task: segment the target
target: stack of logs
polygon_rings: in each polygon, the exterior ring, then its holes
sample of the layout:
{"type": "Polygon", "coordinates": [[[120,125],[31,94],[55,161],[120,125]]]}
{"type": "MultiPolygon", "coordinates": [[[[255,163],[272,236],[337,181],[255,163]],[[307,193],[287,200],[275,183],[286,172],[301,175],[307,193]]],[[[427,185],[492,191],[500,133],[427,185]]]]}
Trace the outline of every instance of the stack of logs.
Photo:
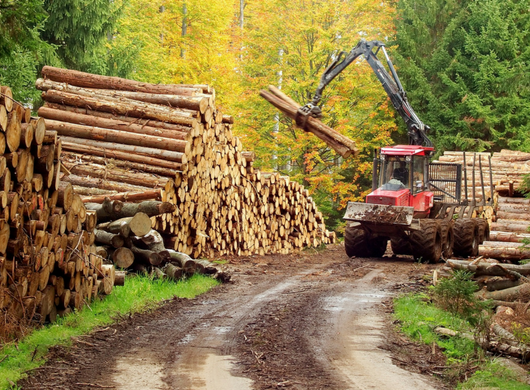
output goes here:
{"type": "Polygon", "coordinates": [[[527,310],[530,303],[530,265],[503,264],[494,259],[485,259],[481,258],[473,261],[457,260],[448,260],[447,264],[454,270],[464,270],[472,273],[474,280],[478,283],[480,290],[474,294],[479,299],[488,299],[496,309],[490,328],[491,332],[490,337],[485,338],[483,347],[495,353],[515,357],[527,362],[530,357],[530,347],[522,343],[511,333],[518,322],[523,321],[523,329],[528,326],[527,310]]]}
{"type": "Polygon", "coordinates": [[[144,201],[137,203],[122,202],[118,200],[111,200],[107,198],[103,203],[85,203],[86,208],[95,212],[99,222],[94,232],[97,252],[100,257],[110,260],[117,267],[144,273],[148,272],[159,278],[169,278],[173,280],[177,280],[195,273],[208,274],[224,282],[228,281],[231,277],[226,273],[221,271],[211,262],[191,259],[188,255],[165,248],[162,236],[155,230],[151,228],[152,222],[150,218],[175,211],[175,206],[169,202],[151,201],[144,201]]]}
{"type": "Polygon", "coordinates": [[[489,258],[494,258],[506,261],[512,261],[516,262],[521,260],[530,258],[530,249],[525,245],[523,241],[530,241],[530,199],[522,198],[498,197],[498,204],[496,214],[496,221],[491,224],[490,238],[479,247],[479,255],[489,258]]]}
{"type": "Polygon", "coordinates": [[[3,313],[0,328],[7,332],[14,327],[8,325],[27,323],[36,317],[42,321],[55,319],[58,313],[81,307],[99,293],[109,294],[114,284],[114,267],[102,265],[102,259],[95,254],[94,237],[95,213],[87,211],[80,197],[68,191],[68,184],[59,180],[61,169],[60,159],[62,148],[56,132],[46,129],[44,119],[31,117],[31,111],[13,100],[9,87],[1,87],[0,92],[0,309],[3,313]]]}
{"type": "Polygon", "coordinates": [[[47,126],[61,135],[66,174],[62,179],[71,183],[84,202],[103,202],[105,198],[123,201],[162,200],[175,205],[175,212],[153,218],[153,227],[164,236],[166,247],[192,256],[211,258],[230,254],[245,255],[254,254],[287,253],[294,249],[334,242],[336,236],[326,230],[322,217],[306,190],[297,183],[275,173],[263,173],[252,167],[252,153],[243,152],[240,140],[232,134],[233,119],[216,108],[214,91],[206,85],[157,85],[48,67],[42,69],[43,79],[37,81],[37,88],[45,91],[42,95],[45,105],[39,111],[47,126]]]}
{"type": "MultiPolygon", "coordinates": [[[[481,183],[480,179],[481,171],[478,160],[481,159],[485,188],[487,196],[491,193],[489,172],[487,172],[489,159],[491,158],[492,178],[492,182],[497,193],[506,196],[511,196],[519,190],[525,176],[530,174],[530,153],[526,153],[517,151],[502,150],[492,154],[487,152],[481,153],[466,153],[467,176],[468,182],[468,189],[471,188],[472,179],[475,178],[475,185],[477,189],[476,196],[481,199],[481,183]],[[476,155],[475,161],[474,178],[472,174],[473,170],[473,155],[476,155]]],[[[463,152],[446,151],[443,156],[439,157],[440,162],[446,162],[463,163],[463,152]]],[[[469,192],[469,197],[472,198],[473,194],[469,192]]]]}

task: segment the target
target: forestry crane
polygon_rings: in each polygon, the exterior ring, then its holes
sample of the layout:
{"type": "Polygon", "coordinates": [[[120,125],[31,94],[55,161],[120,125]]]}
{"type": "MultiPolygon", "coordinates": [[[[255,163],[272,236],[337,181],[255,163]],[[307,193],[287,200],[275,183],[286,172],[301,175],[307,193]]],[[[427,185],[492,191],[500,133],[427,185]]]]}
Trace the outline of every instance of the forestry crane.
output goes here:
{"type": "MultiPolygon", "coordinates": [[[[464,257],[478,254],[478,245],[489,236],[489,225],[486,219],[477,217],[486,204],[484,195],[481,204],[467,199],[467,184],[463,200],[461,196],[462,168],[460,164],[431,163],[430,159],[434,152],[433,144],[427,135],[430,128],[421,121],[410,105],[395,69],[385,49],[384,43],[379,41],[367,41],[363,39],[348,53],[342,52],[325,71],[312,100],[298,110],[296,120],[299,125],[305,123],[308,116],[319,118],[322,114],[319,104],[324,88],[351,63],[361,56],[366,59],[385,90],[397,112],[401,115],[408,129],[409,144],[383,147],[375,154],[373,170],[372,191],[367,197],[365,203],[349,202],[344,218],[347,222],[345,233],[345,246],[348,256],[371,257],[380,257],[385,253],[389,239],[394,253],[412,255],[418,260],[436,262],[453,254],[464,257]],[[376,56],[381,51],[384,55],[390,74],[376,56]]],[[[464,177],[466,165],[464,156],[464,177]]]]}

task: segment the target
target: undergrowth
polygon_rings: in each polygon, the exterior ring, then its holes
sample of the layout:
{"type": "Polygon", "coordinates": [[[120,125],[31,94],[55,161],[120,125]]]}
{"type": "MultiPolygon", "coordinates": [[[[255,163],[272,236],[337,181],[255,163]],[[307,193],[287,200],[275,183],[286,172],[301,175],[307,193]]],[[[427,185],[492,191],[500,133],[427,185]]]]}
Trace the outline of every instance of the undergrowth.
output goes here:
{"type": "Polygon", "coordinates": [[[192,298],[209,290],[220,283],[208,276],[195,275],[190,278],[176,283],[172,281],[154,280],[146,276],[136,276],[128,277],[124,286],[114,288],[113,293],[101,300],[94,301],[82,310],[68,315],[60,319],[55,323],[34,331],[18,343],[5,344],[0,352],[0,390],[7,389],[15,389],[15,383],[25,376],[25,372],[37,368],[45,363],[45,357],[50,347],[58,345],[69,346],[73,337],[89,333],[93,329],[114,323],[124,316],[147,311],[159,307],[160,302],[174,297],[185,298],[192,298]]]}
{"type": "Polygon", "coordinates": [[[517,390],[529,389],[529,385],[517,381],[515,375],[508,369],[486,357],[485,352],[479,347],[479,343],[486,335],[489,328],[491,315],[490,304],[476,299],[473,293],[479,289],[475,282],[471,280],[471,274],[464,271],[456,271],[452,278],[441,279],[437,286],[431,288],[428,292],[403,295],[394,301],[395,316],[399,321],[401,331],[414,340],[429,345],[436,344],[446,356],[448,368],[444,379],[452,383],[460,378],[467,378],[463,383],[458,384],[458,389],[467,390],[483,388],[489,388],[517,390]],[[441,335],[435,332],[436,327],[444,327],[457,332],[455,336],[450,337],[441,335]],[[469,372],[473,374],[468,379],[469,372]]]}

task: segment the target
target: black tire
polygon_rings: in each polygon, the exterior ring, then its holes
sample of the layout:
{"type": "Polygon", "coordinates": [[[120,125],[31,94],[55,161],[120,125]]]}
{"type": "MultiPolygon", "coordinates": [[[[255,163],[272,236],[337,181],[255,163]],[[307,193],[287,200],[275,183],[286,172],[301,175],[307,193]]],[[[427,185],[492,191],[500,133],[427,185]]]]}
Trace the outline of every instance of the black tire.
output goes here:
{"type": "Polygon", "coordinates": [[[452,221],[447,222],[441,222],[443,240],[442,245],[442,257],[447,260],[453,256],[454,244],[455,239],[454,234],[454,230],[452,221]]]}
{"type": "Polygon", "coordinates": [[[478,226],[476,219],[464,218],[460,218],[455,221],[454,230],[455,239],[454,248],[454,254],[461,257],[477,256],[478,252],[479,241],[478,226]]]}
{"type": "Polygon", "coordinates": [[[484,241],[488,241],[490,237],[490,228],[488,220],[482,218],[477,220],[478,226],[478,237],[479,235],[478,241],[478,245],[483,244],[484,241]]]}
{"type": "Polygon", "coordinates": [[[439,221],[431,219],[422,219],[420,222],[420,230],[416,230],[411,233],[410,239],[413,255],[416,260],[424,262],[439,262],[442,255],[442,234],[439,221]]]}
{"type": "Polygon", "coordinates": [[[345,250],[348,257],[382,257],[386,250],[387,240],[386,238],[379,237],[373,238],[367,237],[367,235],[363,229],[357,228],[346,227],[345,232],[345,250]]]}
{"type": "Polygon", "coordinates": [[[396,237],[391,239],[391,244],[392,250],[395,255],[407,255],[411,254],[411,249],[410,244],[408,239],[399,237],[396,237]]]}

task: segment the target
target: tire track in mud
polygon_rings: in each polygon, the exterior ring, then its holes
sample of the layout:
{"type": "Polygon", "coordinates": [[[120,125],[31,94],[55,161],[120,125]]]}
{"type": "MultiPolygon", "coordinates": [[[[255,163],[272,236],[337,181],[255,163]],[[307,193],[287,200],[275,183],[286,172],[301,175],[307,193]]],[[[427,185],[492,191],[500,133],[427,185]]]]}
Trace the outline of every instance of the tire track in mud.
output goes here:
{"type": "Polygon", "coordinates": [[[317,253],[294,256],[255,257],[237,265],[233,284],[223,285],[204,295],[192,300],[175,299],[153,312],[125,318],[117,324],[84,337],[69,350],[58,348],[51,351],[51,359],[47,365],[33,372],[31,377],[20,384],[23,389],[85,389],[104,386],[117,389],[232,389],[236,390],[279,388],[304,389],[356,389],[387,388],[383,383],[405,383],[408,389],[430,389],[424,377],[414,377],[416,382],[405,381],[412,373],[393,367],[387,353],[377,348],[383,337],[380,331],[382,318],[378,310],[382,299],[388,295],[387,287],[398,281],[403,281],[411,268],[410,262],[398,267],[394,262],[348,259],[340,246],[317,253]],[[380,369],[391,372],[390,382],[372,381],[380,378],[380,369]],[[374,368],[361,364],[367,359],[368,353],[376,353],[368,357],[374,368]]]}

